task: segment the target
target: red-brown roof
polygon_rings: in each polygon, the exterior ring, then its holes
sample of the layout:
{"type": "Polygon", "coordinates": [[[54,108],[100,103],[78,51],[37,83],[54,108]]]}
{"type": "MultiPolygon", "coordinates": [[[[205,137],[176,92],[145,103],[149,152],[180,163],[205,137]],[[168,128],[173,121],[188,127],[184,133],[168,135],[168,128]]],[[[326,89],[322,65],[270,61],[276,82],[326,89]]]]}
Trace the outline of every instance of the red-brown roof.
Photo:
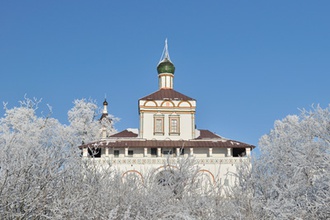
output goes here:
{"type": "Polygon", "coordinates": [[[79,148],[94,147],[105,148],[103,147],[116,148],[156,148],[160,147],[179,148],[189,147],[196,148],[254,148],[256,146],[237,141],[225,139],[219,136],[208,130],[199,130],[200,134],[196,139],[190,140],[149,140],[138,138],[138,134],[135,133],[129,130],[124,130],[109,137],[109,139],[95,142],[79,146],[79,148]]]}
{"type": "Polygon", "coordinates": [[[161,89],[157,91],[140,99],[141,100],[161,100],[165,99],[176,100],[186,100],[184,101],[190,100],[194,100],[194,99],[176,91],[172,89],[161,89]]]}
{"type": "Polygon", "coordinates": [[[208,139],[221,138],[221,137],[212,132],[208,130],[199,130],[200,134],[196,139],[208,139]]]}
{"type": "MultiPolygon", "coordinates": [[[[223,138],[208,130],[201,129],[200,131],[199,129],[199,136],[195,139],[216,139],[223,138]]],[[[110,136],[111,138],[115,137],[120,138],[127,138],[138,137],[138,134],[128,130],[124,130],[122,131],[110,136]]]]}
{"type": "Polygon", "coordinates": [[[116,139],[112,140],[108,139],[110,140],[105,140],[91,143],[80,146],[79,148],[93,147],[102,148],[108,147],[109,148],[156,148],[160,147],[181,148],[255,148],[255,146],[240,142],[231,140],[220,139],[216,141],[212,140],[207,141],[201,140],[151,140],[139,139],[141,140],[134,139],[130,140],[126,139],[116,139]]]}
{"type": "Polygon", "coordinates": [[[137,137],[138,135],[138,134],[131,132],[133,131],[124,130],[122,131],[110,136],[111,137],[117,138],[124,137],[128,137],[132,138],[133,137],[137,137]]]}

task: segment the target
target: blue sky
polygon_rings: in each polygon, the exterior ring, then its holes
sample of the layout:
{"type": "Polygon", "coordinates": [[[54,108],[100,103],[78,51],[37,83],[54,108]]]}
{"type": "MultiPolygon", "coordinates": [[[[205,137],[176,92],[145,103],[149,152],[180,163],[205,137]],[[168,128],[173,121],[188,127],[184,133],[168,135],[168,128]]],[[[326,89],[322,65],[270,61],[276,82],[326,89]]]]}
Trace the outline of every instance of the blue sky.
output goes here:
{"type": "MultiPolygon", "coordinates": [[[[256,145],[260,137],[270,131],[275,120],[281,119],[290,114],[299,114],[299,109],[308,108],[313,104],[319,104],[323,107],[327,107],[329,103],[330,61],[330,1],[279,0],[273,1],[228,1],[159,1],[155,0],[143,1],[62,1],[36,1],[0,1],[0,72],[1,78],[0,101],[9,103],[9,107],[17,106],[24,96],[42,98],[44,105],[48,103],[53,107],[53,116],[63,123],[67,123],[67,112],[73,105],[73,99],[88,98],[94,99],[101,105],[106,94],[109,105],[109,112],[122,120],[115,126],[119,130],[138,127],[138,111],[137,100],[157,90],[158,86],[156,66],[159,61],[164,45],[164,39],[168,38],[171,59],[176,67],[174,86],[176,90],[197,100],[196,128],[208,129],[222,136],[256,145]]],[[[5,112],[0,108],[0,116],[5,112]]]]}

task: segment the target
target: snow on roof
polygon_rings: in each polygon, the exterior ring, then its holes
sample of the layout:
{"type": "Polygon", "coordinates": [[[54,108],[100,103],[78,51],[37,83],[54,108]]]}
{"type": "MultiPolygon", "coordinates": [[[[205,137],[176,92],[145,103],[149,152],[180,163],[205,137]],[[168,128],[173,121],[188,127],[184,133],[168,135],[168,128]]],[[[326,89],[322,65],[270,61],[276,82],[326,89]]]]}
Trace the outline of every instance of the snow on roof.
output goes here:
{"type": "Polygon", "coordinates": [[[127,137],[131,138],[134,137],[132,138],[138,137],[138,132],[136,132],[137,128],[136,130],[134,129],[128,129],[124,130],[115,134],[110,136],[110,138],[123,138],[127,137]]]}
{"type": "Polygon", "coordinates": [[[136,128],[127,128],[126,130],[133,133],[138,134],[139,134],[139,130],[136,128]]]}
{"type": "Polygon", "coordinates": [[[196,132],[196,136],[197,138],[195,139],[223,139],[222,137],[208,130],[203,130],[205,129],[197,130],[196,128],[196,131],[198,131],[198,135],[196,132]]]}

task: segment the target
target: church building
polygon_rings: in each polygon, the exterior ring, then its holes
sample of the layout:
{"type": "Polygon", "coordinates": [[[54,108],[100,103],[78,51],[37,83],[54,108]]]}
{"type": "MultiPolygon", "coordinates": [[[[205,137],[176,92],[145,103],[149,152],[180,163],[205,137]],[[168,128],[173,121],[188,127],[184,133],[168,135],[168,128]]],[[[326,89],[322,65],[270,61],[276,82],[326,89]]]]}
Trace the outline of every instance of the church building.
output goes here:
{"type": "MultiPolygon", "coordinates": [[[[196,129],[195,122],[196,100],[175,90],[174,89],[174,79],[175,67],[170,58],[168,50],[167,41],[161,59],[157,67],[159,90],[143,97],[138,100],[139,124],[139,129],[126,129],[110,136],[107,135],[107,131],[103,130],[100,140],[92,143],[85,144],[81,146],[84,158],[93,158],[100,161],[105,160],[109,161],[112,165],[122,172],[123,179],[127,175],[137,175],[142,181],[147,172],[160,172],[167,167],[165,163],[170,163],[174,168],[178,158],[192,157],[197,162],[199,173],[206,177],[212,184],[219,182],[223,184],[231,184],[232,180],[228,179],[228,173],[235,173],[237,164],[247,159],[250,155],[252,150],[256,146],[241,142],[224,138],[206,129],[196,129]],[[95,155],[90,152],[97,152],[95,155]]],[[[108,102],[103,103],[104,108],[102,118],[108,114],[107,109],[108,102]]]]}

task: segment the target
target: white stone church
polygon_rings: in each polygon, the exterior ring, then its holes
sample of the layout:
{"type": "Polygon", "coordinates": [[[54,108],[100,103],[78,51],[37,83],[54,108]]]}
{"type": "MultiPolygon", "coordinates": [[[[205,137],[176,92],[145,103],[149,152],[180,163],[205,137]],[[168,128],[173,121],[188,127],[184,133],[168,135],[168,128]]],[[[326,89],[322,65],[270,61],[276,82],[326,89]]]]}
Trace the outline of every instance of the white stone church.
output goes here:
{"type": "MultiPolygon", "coordinates": [[[[93,158],[100,161],[105,160],[109,162],[117,169],[121,171],[123,179],[127,175],[135,175],[143,181],[147,172],[162,172],[167,166],[176,167],[177,159],[184,157],[194,157],[201,175],[213,184],[217,182],[227,185],[234,181],[227,174],[236,172],[236,164],[246,160],[255,146],[237,141],[224,138],[205,129],[196,129],[195,122],[196,100],[173,89],[175,67],[170,59],[166,42],[161,61],[157,67],[159,83],[159,90],[141,98],[138,103],[140,125],[138,129],[127,129],[108,137],[106,129],[102,131],[102,138],[98,141],[80,146],[83,153],[83,157],[93,158]],[[98,152],[92,155],[91,152],[98,152]]],[[[108,114],[107,109],[108,102],[103,102],[104,108],[102,118],[108,114]]]]}

